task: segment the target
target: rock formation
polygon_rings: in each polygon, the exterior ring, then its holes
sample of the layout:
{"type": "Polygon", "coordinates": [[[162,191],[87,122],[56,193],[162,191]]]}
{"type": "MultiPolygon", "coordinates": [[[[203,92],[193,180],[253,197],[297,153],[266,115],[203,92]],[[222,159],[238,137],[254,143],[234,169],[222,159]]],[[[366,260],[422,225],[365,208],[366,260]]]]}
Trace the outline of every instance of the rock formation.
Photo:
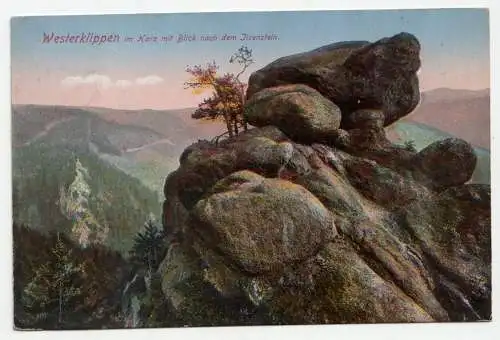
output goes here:
{"type": "Polygon", "coordinates": [[[247,95],[248,99],[262,89],[287,84],[305,84],[317,90],[342,109],[342,117],[348,127],[348,116],[359,108],[382,109],[384,113],[384,125],[388,125],[412,111],[417,105],[420,99],[418,81],[416,73],[420,67],[420,44],[415,37],[407,33],[401,33],[392,37],[383,39],[371,44],[367,42],[343,42],[324,47],[304,54],[281,58],[275,61],[251,75],[247,95]]]}
{"type": "Polygon", "coordinates": [[[391,322],[473,321],[491,319],[491,293],[490,186],[468,184],[476,162],[473,148],[463,140],[449,139],[435,143],[418,153],[389,143],[383,127],[412,112],[420,99],[416,72],[420,66],[418,39],[409,34],[402,33],[373,43],[363,42],[337,43],[305,53],[279,59],[253,74],[250,79],[245,116],[254,129],[217,143],[201,142],[191,145],[181,156],[179,168],[168,176],[165,186],[164,227],[169,236],[170,247],[158,273],[166,303],[183,323],[190,325],[358,323],[391,322]]]}

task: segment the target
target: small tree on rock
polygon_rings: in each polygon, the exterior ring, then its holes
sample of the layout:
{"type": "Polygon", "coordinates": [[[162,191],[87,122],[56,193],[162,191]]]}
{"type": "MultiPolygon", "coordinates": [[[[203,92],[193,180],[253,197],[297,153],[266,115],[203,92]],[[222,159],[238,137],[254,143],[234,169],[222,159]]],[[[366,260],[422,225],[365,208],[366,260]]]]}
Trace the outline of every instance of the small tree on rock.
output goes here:
{"type": "Polygon", "coordinates": [[[198,65],[191,67],[187,67],[186,71],[191,75],[191,79],[185,83],[185,88],[191,88],[194,94],[198,95],[208,90],[212,91],[212,96],[205,99],[199,104],[197,109],[192,116],[195,119],[215,119],[222,118],[226,124],[228,134],[231,137],[238,134],[240,126],[247,131],[247,124],[244,119],[243,114],[243,110],[245,99],[246,84],[239,80],[241,76],[253,62],[252,51],[243,45],[229,60],[230,63],[238,63],[242,68],[238,74],[226,73],[222,75],[218,74],[219,67],[214,60],[204,66],[198,65]]]}
{"type": "MultiPolygon", "coordinates": [[[[253,51],[246,46],[242,46],[229,60],[230,63],[238,63],[242,68],[238,74],[234,77],[239,87],[241,106],[243,108],[245,101],[245,95],[247,87],[247,84],[242,82],[240,79],[241,75],[247,70],[250,65],[254,63],[252,52],[253,51]]],[[[247,128],[247,123],[243,118],[243,126],[246,131],[247,128]]]]}
{"type": "Polygon", "coordinates": [[[409,151],[416,152],[418,151],[416,147],[415,141],[411,140],[408,140],[404,142],[404,148],[409,151]]]}

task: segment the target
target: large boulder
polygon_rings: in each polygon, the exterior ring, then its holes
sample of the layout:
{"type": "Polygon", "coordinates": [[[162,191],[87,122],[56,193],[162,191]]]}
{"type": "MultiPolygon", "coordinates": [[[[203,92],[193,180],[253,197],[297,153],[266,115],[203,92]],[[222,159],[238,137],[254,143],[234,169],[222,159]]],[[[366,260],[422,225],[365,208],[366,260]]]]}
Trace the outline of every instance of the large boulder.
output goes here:
{"type": "Polygon", "coordinates": [[[455,138],[448,138],[429,145],[418,153],[413,160],[416,171],[422,173],[429,181],[429,185],[438,190],[449,187],[460,185],[470,180],[476,166],[477,160],[473,147],[465,141],[455,138]]]}
{"type": "Polygon", "coordinates": [[[420,44],[416,37],[408,33],[401,33],[392,37],[383,39],[371,44],[364,42],[349,42],[327,46],[319,50],[315,50],[296,56],[286,57],[278,60],[253,73],[250,77],[247,98],[250,98],[262,89],[287,84],[305,84],[317,90],[324,96],[341,108],[344,120],[354,111],[365,108],[380,109],[384,112],[384,126],[389,125],[397,120],[413,111],[420,101],[419,83],[416,73],[420,67],[420,44]]]}
{"type": "Polygon", "coordinates": [[[341,113],[338,107],[315,90],[305,85],[285,85],[265,89],[254,95],[245,105],[245,117],[250,124],[260,127],[270,125],[279,126],[281,130],[294,140],[306,142],[327,140],[332,138],[336,133],[340,125],[341,119],[341,113]]]}
{"type": "Polygon", "coordinates": [[[337,42],[306,52],[283,57],[272,62],[263,68],[251,74],[249,81],[247,93],[247,99],[263,89],[266,88],[290,84],[305,84],[314,87],[316,83],[314,78],[318,75],[321,68],[331,67],[330,68],[342,65],[352,52],[371,43],[367,41],[349,41],[347,42],[337,42]]]}
{"type": "Polygon", "coordinates": [[[301,186],[278,179],[266,179],[252,172],[243,171],[234,173],[216,184],[213,189],[213,194],[197,203],[193,210],[193,226],[207,243],[232,259],[240,269],[247,273],[256,274],[279,270],[290,264],[301,262],[314,254],[325,243],[331,240],[337,234],[331,214],[316,197],[301,186]]]}

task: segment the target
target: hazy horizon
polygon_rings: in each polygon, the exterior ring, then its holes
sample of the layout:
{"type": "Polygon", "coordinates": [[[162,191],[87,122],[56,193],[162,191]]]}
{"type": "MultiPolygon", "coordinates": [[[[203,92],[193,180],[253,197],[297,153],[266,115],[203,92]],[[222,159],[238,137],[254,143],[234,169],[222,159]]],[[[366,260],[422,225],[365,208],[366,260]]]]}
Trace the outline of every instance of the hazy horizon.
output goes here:
{"type": "Polygon", "coordinates": [[[405,31],[415,35],[422,45],[422,67],[419,74],[421,92],[441,88],[480,90],[489,88],[490,68],[488,11],[483,9],[430,9],[424,10],[315,11],[295,12],[244,12],[222,13],[112,15],[33,17],[14,18],[11,23],[12,33],[11,51],[12,65],[12,104],[60,105],[83,107],[101,107],[117,109],[155,109],[164,110],[196,107],[204,95],[196,96],[182,87],[188,76],[184,69],[189,65],[202,64],[214,60],[220,65],[222,72],[238,72],[237,65],[229,64],[229,58],[243,43],[253,50],[255,62],[242,77],[246,80],[251,73],[280,57],[306,51],[338,41],[361,40],[373,41],[405,31]],[[196,34],[199,40],[200,34],[212,34],[220,36],[226,33],[239,36],[243,33],[254,35],[265,34],[278,36],[279,40],[175,42],[178,34],[196,34]],[[91,39],[94,34],[120,35],[122,42],[96,43],[47,43],[55,41],[53,35],[60,36],[62,41],[76,35],[91,39]],[[129,43],[122,40],[128,37],[143,36],[174,36],[174,41],[160,43],[142,42],[129,43]]]}
{"type": "MultiPolygon", "coordinates": [[[[197,108],[197,103],[192,106],[181,107],[177,108],[150,108],[146,107],[138,108],[118,108],[103,106],[98,106],[90,105],[86,106],[82,105],[68,105],[53,103],[37,103],[34,102],[30,103],[11,103],[11,106],[27,106],[31,105],[42,106],[58,106],[72,108],[100,109],[116,110],[123,111],[169,111],[194,110],[197,108]]],[[[440,87],[438,88],[430,89],[425,91],[421,91],[421,94],[423,94],[438,90],[466,91],[477,92],[491,91],[490,87],[475,90],[475,89],[456,88],[444,87],[440,87]]]]}

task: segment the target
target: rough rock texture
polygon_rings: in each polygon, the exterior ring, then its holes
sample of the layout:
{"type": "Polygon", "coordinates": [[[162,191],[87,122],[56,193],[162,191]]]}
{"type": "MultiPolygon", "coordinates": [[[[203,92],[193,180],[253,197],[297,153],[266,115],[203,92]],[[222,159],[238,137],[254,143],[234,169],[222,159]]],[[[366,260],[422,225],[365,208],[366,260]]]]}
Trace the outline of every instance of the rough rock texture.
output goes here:
{"type": "Polygon", "coordinates": [[[418,79],[416,73],[420,67],[420,45],[418,41],[413,35],[406,33],[401,33],[392,37],[383,39],[371,44],[364,42],[341,43],[334,44],[296,56],[286,57],[277,60],[252,74],[249,81],[248,98],[265,88],[286,84],[305,84],[317,90],[327,98],[341,108],[343,120],[354,111],[361,108],[380,109],[384,111],[384,126],[388,125],[411,112],[417,105],[420,99],[418,79]]]}
{"type": "Polygon", "coordinates": [[[476,166],[477,158],[471,145],[463,140],[453,138],[449,138],[444,140],[436,142],[421,150],[414,159],[415,167],[426,176],[430,179],[436,188],[444,188],[463,184],[470,179],[476,166]]]}
{"type": "Polygon", "coordinates": [[[254,122],[264,125],[218,143],[201,142],[191,145],[181,156],[179,168],[168,176],[165,186],[164,225],[170,241],[169,250],[158,272],[165,300],[183,324],[191,325],[357,323],[388,322],[473,321],[491,319],[491,214],[489,185],[467,185],[476,161],[472,147],[463,140],[449,139],[435,143],[418,153],[389,143],[383,128],[388,122],[410,112],[414,98],[414,73],[418,67],[418,43],[413,36],[401,34],[372,44],[360,42],[338,44],[308,53],[284,58],[254,74],[249,94],[254,122]],[[342,94],[345,100],[335,103],[345,110],[345,102],[357,102],[361,92],[374,97],[366,102],[373,106],[342,112],[345,129],[333,122],[324,129],[337,138],[327,139],[316,123],[328,119],[322,109],[326,100],[342,94]],[[357,92],[344,82],[351,94],[325,90],[325,81],[333,87],[338,77],[321,78],[327,71],[368,81],[357,92]],[[259,89],[286,84],[305,83],[321,93],[325,99],[309,88],[296,85],[265,90],[251,98],[259,89]],[[286,93],[300,98],[287,110],[287,100],[274,102],[276,97],[286,93]],[[301,122],[303,130],[290,126],[290,121],[301,122]],[[308,120],[301,116],[305,112],[297,108],[306,108],[308,120]]]}
{"type": "Polygon", "coordinates": [[[208,198],[200,200],[194,208],[192,225],[204,241],[235,262],[239,269],[249,274],[259,274],[279,270],[288,265],[301,262],[316,253],[321,246],[332,240],[337,233],[331,214],[314,195],[301,186],[281,179],[267,179],[249,171],[240,171],[232,174],[217,183],[208,198]],[[240,212],[236,214],[229,214],[230,211],[240,212]]]}
{"type": "Polygon", "coordinates": [[[317,91],[305,85],[285,85],[266,89],[259,92],[248,101],[245,110],[245,115],[248,122],[255,126],[279,125],[282,131],[295,140],[306,142],[322,140],[327,141],[329,137],[335,135],[340,125],[341,119],[341,113],[339,108],[330,101],[325,98],[317,91]]]}

